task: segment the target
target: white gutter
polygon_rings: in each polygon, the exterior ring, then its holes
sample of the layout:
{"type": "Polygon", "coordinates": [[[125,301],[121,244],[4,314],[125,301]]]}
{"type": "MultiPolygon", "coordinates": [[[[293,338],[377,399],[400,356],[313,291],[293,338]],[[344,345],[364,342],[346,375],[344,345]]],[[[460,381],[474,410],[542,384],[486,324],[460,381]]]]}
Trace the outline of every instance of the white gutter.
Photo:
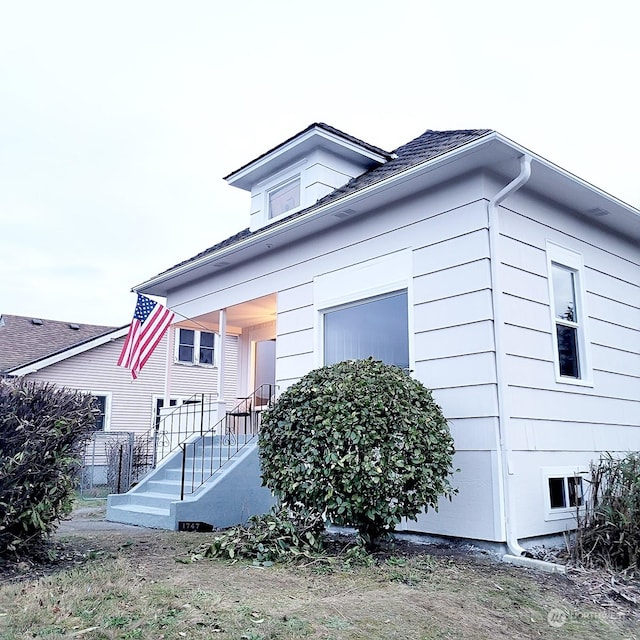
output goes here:
{"type": "Polygon", "coordinates": [[[515,523],[515,506],[511,489],[509,464],[511,450],[509,444],[509,417],[507,405],[507,387],[503,364],[502,333],[503,324],[501,298],[502,292],[499,253],[499,219],[498,208],[505,199],[527,183],[531,175],[532,156],[526,153],[520,157],[520,174],[502,189],[487,204],[490,250],[490,266],[492,285],[493,322],[498,404],[498,439],[500,464],[504,501],[504,511],[506,542],[508,553],[504,555],[503,560],[515,564],[529,566],[547,571],[564,573],[564,566],[524,557],[526,551],[518,542],[515,523]]]}
{"type": "Polygon", "coordinates": [[[256,232],[246,239],[177,267],[135,286],[131,291],[143,291],[151,287],[159,285],[183,274],[212,262],[226,258],[237,251],[252,247],[281,233],[305,223],[310,219],[330,214],[335,210],[354,205],[358,200],[363,199],[382,189],[390,188],[426,170],[432,170],[456,161],[459,157],[479,150],[490,142],[495,141],[505,145],[514,151],[533,159],[542,166],[552,169],[559,174],[584,188],[622,208],[632,215],[636,220],[640,219],[640,214],[637,209],[623,202],[528,150],[502,135],[493,131],[453,150],[414,166],[406,170],[347,195],[324,206],[260,232],[256,232]]]}

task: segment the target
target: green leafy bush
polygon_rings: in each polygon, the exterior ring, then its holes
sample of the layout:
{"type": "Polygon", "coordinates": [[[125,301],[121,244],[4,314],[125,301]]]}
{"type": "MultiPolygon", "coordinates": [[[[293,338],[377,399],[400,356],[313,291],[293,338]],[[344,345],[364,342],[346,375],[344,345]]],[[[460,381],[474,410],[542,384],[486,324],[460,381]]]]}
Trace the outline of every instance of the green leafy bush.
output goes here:
{"type": "Polygon", "coordinates": [[[448,479],[452,471],[453,442],[446,420],[428,389],[399,368],[370,359],[343,362],[312,371],[282,394],[274,407],[263,415],[259,440],[263,482],[289,507],[300,506],[323,513],[333,525],[355,527],[366,544],[396,527],[403,517],[414,519],[423,508],[437,508],[439,497],[455,494],[448,479]]]}
{"type": "Polygon", "coordinates": [[[95,422],[94,398],[90,395],[59,388],[49,384],[40,384],[21,379],[16,381],[0,380],[0,557],[10,554],[25,555],[34,552],[59,521],[70,509],[82,446],[91,433],[95,422]]]}
{"type": "Polygon", "coordinates": [[[617,569],[630,569],[640,570],[640,452],[634,452],[620,458],[607,454],[603,455],[597,463],[592,463],[590,472],[588,498],[583,512],[578,514],[576,538],[573,548],[574,560],[585,566],[604,566],[617,569]]]}
{"type": "Polygon", "coordinates": [[[320,515],[298,510],[295,514],[284,508],[274,508],[270,513],[251,517],[247,526],[238,526],[230,529],[220,535],[214,537],[213,542],[205,546],[198,555],[205,557],[214,557],[230,559],[243,558],[252,558],[255,562],[263,565],[279,561],[286,561],[301,555],[308,557],[323,550],[324,546],[324,523],[320,515]]]}

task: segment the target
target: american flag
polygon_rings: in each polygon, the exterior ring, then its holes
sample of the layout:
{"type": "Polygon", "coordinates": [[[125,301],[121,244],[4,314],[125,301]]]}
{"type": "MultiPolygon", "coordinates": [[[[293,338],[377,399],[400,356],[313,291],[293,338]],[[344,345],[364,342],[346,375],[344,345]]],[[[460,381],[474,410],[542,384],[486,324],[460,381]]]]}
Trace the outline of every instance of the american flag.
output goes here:
{"type": "Polygon", "coordinates": [[[142,295],[138,294],[135,312],[122,351],[116,365],[130,369],[133,380],[137,379],[139,373],[153,352],[171,323],[175,314],[164,306],[142,295]]]}

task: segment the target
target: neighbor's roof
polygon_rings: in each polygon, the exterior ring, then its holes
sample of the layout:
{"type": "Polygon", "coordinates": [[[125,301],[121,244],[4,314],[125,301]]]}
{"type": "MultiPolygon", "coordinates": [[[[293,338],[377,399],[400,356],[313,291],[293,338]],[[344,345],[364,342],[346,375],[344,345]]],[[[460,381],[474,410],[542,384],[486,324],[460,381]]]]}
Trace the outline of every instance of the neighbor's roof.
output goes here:
{"type": "MultiPolygon", "coordinates": [[[[160,276],[220,250],[238,243],[252,235],[280,225],[294,218],[304,215],[313,210],[409,169],[493,132],[489,129],[438,131],[429,130],[397,149],[391,154],[372,146],[320,122],[309,127],[321,126],[388,156],[390,160],[352,179],[348,183],[325,196],[312,205],[262,228],[258,231],[252,232],[247,228],[224,240],[158,274],[160,276]]],[[[266,155],[282,145],[278,146],[260,157],[266,155]]],[[[301,134],[295,134],[290,140],[301,134]]],[[[241,167],[235,173],[245,167],[241,167]]]]}
{"type": "Polygon", "coordinates": [[[81,324],[21,316],[2,314],[0,318],[0,374],[9,372],[14,369],[56,354],[87,342],[99,336],[110,333],[118,329],[117,327],[81,324]]]}

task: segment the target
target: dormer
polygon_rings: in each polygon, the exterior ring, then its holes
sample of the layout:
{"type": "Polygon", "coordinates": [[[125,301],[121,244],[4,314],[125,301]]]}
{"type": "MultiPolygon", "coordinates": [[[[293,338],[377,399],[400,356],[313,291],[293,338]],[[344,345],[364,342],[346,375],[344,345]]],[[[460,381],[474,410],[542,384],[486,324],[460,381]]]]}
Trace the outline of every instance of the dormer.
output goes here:
{"type": "Polygon", "coordinates": [[[228,183],[251,193],[250,230],[254,231],[291,215],[314,204],[320,199],[363,173],[388,161],[392,156],[387,152],[322,123],[314,123],[299,133],[224,178],[228,183]]]}

